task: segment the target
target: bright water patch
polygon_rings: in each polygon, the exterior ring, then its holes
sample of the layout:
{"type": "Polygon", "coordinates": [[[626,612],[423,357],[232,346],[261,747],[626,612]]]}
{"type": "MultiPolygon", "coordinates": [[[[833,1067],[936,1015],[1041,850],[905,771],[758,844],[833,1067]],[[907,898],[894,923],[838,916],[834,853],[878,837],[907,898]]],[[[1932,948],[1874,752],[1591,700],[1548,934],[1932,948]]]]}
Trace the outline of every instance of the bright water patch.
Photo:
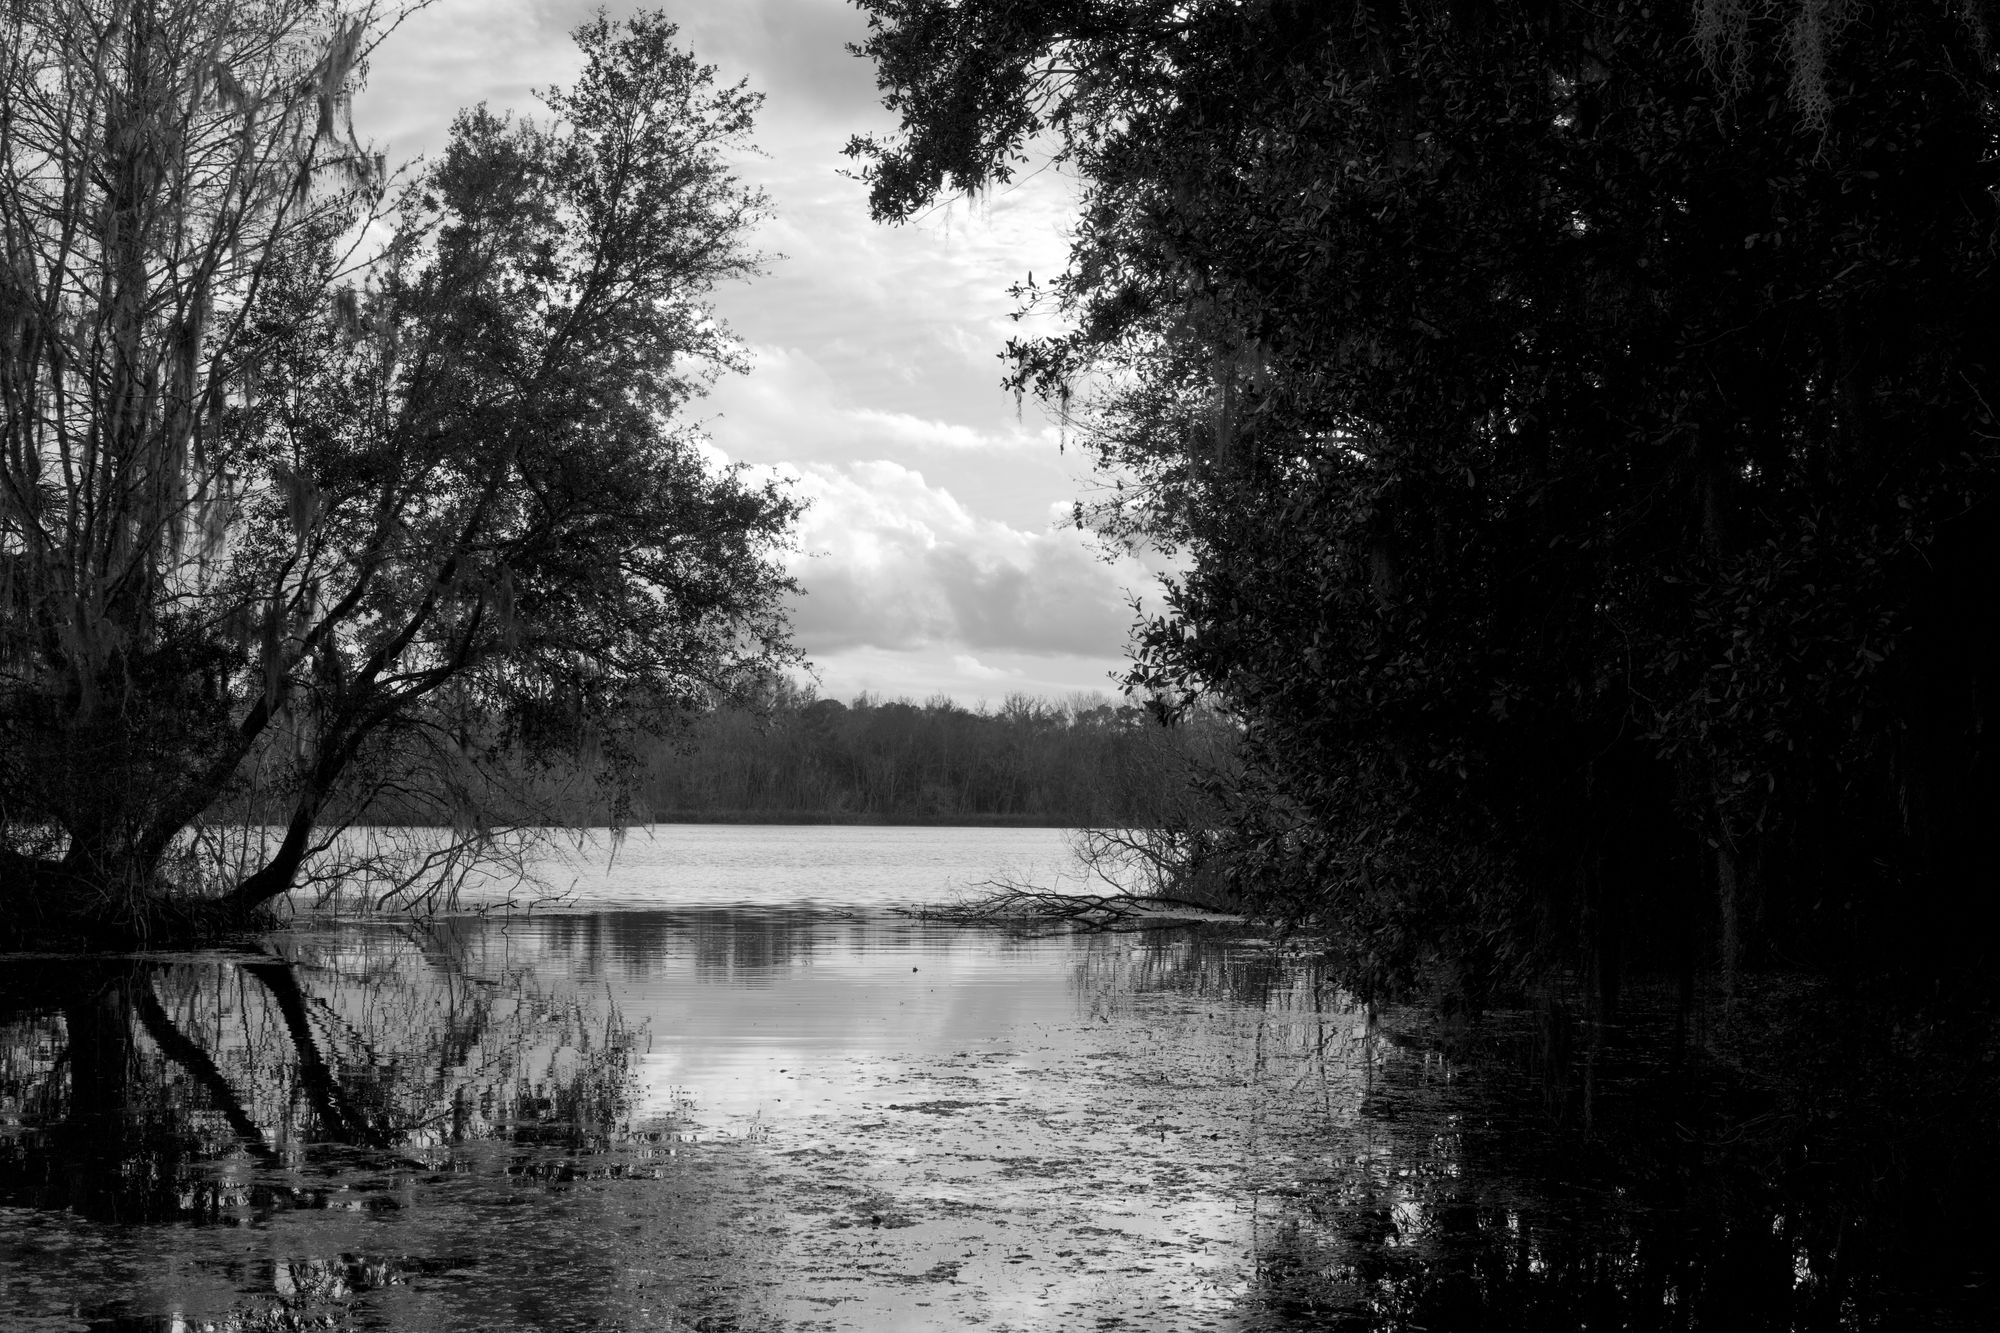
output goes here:
{"type": "MultiPolygon", "coordinates": [[[[531,859],[531,883],[503,874],[474,879],[459,895],[462,907],[483,910],[507,904],[539,911],[595,911],[693,906],[827,907],[858,908],[936,903],[997,880],[1057,888],[1084,883],[1072,847],[1074,831],[1054,828],[974,828],[818,825],[699,825],[659,824],[612,832],[552,833],[531,859]]],[[[371,839],[406,841],[410,831],[351,830],[341,849],[353,854],[371,839]]]]}

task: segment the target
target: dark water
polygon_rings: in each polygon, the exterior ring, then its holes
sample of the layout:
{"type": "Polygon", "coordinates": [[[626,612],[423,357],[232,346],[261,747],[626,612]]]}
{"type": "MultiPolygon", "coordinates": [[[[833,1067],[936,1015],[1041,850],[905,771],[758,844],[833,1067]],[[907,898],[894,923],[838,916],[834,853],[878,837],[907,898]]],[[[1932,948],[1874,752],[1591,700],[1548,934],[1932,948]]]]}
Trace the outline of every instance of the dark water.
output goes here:
{"type": "Polygon", "coordinates": [[[1662,1100],[1641,1059],[1608,1053],[1582,1127],[1575,1081],[1530,1067],[1552,1044],[1542,1016],[1495,1014],[1472,1040],[1411,1013],[1365,1018],[1324,982],[1310,959],[1243,927],[1040,937],[916,924],[878,912],[768,905],[303,927],[232,951],[119,958],[10,958],[0,964],[0,1330],[392,1329],[1273,1329],[1982,1327],[1982,1273],[1948,1244],[1902,1244],[1925,1220],[1867,1214],[1841,1164],[1792,1160],[1760,1102],[1662,1100]]]}

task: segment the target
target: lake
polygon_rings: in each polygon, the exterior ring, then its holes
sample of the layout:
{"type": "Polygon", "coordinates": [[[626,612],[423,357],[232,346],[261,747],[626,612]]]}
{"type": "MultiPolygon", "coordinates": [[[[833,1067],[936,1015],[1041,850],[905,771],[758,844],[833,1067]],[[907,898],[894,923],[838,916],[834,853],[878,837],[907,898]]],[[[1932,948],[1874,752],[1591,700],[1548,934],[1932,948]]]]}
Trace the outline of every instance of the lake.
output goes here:
{"type": "MultiPolygon", "coordinates": [[[[1963,1310],[1930,1301],[1930,1275],[1868,1261],[1851,1225],[1783,1184],[1705,1183],[1699,1121],[1679,1149],[1641,1163],[1581,1146],[1517,1056],[1536,1047],[1534,1014],[1492,1014],[1476,1047],[1418,1011],[1363,1014],[1322,976],[1311,950],[1251,926],[1213,924],[1118,933],[934,925],[891,913],[993,879],[1047,879],[1066,869],[1065,836],[1049,829],[668,827],[549,861],[539,908],[498,911],[505,886],[485,885],[452,914],[422,921],[315,919],[227,950],[120,957],[13,956],[0,965],[0,1327],[9,1330],[865,1330],[1875,1327],[1891,1311],[1948,1326],[1963,1310]]],[[[1603,1106],[1618,1101],[1608,1056],[1603,1106]]]]}

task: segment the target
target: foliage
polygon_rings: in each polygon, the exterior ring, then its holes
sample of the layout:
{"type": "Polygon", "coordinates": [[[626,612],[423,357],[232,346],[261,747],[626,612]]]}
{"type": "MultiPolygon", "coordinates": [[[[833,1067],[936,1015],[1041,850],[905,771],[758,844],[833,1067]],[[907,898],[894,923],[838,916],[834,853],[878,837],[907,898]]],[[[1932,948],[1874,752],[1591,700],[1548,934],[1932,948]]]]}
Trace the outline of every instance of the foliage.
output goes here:
{"type": "Polygon", "coordinates": [[[878,217],[904,219],[945,191],[982,188],[1051,153],[1084,185],[1069,270],[1041,298],[1068,316],[1065,334],[1013,346],[1013,383],[1054,401],[1121,488],[1088,518],[1106,531],[1186,551],[1167,615],[1146,627],[1135,682],[1190,695],[1214,691],[1244,720],[1247,776],[1232,792],[1231,851],[1241,888],[1280,914],[1329,926],[1355,984],[1379,992],[1437,965],[1471,993],[1567,964],[1587,969],[1610,1005],[1626,963],[1928,966],[1944,954],[1976,971],[1991,936],[1967,929],[1966,883],[2000,797],[1984,731],[1996,680],[1994,482],[1995,70],[1984,5],[1514,4],[1504,6],[1135,0],[862,0],[896,140],[857,140],[878,217]]]}
{"type": "Polygon", "coordinates": [[[241,864],[229,898],[245,906],[284,892],[307,854],[397,782],[428,795],[445,821],[477,831],[479,773],[500,764],[592,759],[614,788],[630,776],[631,735],[660,728],[716,681],[786,658],[775,551],[795,510],[783,495],[712,467],[676,412],[737,354],[704,302],[712,287],[756,271],[741,236],[764,205],[727,167],[759,99],[741,86],[720,88],[657,15],[579,28],[585,68],[573,88],[544,93],[551,123],[516,122],[479,108],[460,114],[444,155],[394,191],[344,120],[364,55],[400,16],[289,0],[248,7],[168,0],[33,0],[10,10],[4,37],[5,303],[5,500],[0,505],[5,742],[0,788],[10,855],[64,893],[143,902],[177,862],[185,884],[241,864]]]}
{"type": "Polygon", "coordinates": [[[1011,695],[998,711],[970,711],[940,697],[921,705],[860,695],[850,705],[781,684],[753,707],[720,707],[695,719],[671,750],[662,744],[652,755],[639,793],[655,819],[788,819],[947,824],[992,822],[1086,828],[1156,826],[1176,818],[1187,773],[1220,762],[1234,735],[1219,718],[1200,717],[1166,728],[1137,706],[1087,698],[1061,703],[1011,695]]]}

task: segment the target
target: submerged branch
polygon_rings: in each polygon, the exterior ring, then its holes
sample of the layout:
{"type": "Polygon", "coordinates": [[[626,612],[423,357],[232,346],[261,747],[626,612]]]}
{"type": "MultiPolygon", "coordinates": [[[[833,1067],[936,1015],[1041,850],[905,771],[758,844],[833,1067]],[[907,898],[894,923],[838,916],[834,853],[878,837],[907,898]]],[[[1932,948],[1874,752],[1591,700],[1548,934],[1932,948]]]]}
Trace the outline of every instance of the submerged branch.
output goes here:
{"type": "Polygon", "coordinates": [[[972,886],[986,893],[954,902],[893,909],[896,913],[916,920],[968,924],[1064,923],[1095,930],[1211,921],[1238,922],[1245,919],[1239,914],[1223,912],[1192,901],[1170,897],[1128,893],[1092,894],[1040,889],[988,879],[972,886]]]}

